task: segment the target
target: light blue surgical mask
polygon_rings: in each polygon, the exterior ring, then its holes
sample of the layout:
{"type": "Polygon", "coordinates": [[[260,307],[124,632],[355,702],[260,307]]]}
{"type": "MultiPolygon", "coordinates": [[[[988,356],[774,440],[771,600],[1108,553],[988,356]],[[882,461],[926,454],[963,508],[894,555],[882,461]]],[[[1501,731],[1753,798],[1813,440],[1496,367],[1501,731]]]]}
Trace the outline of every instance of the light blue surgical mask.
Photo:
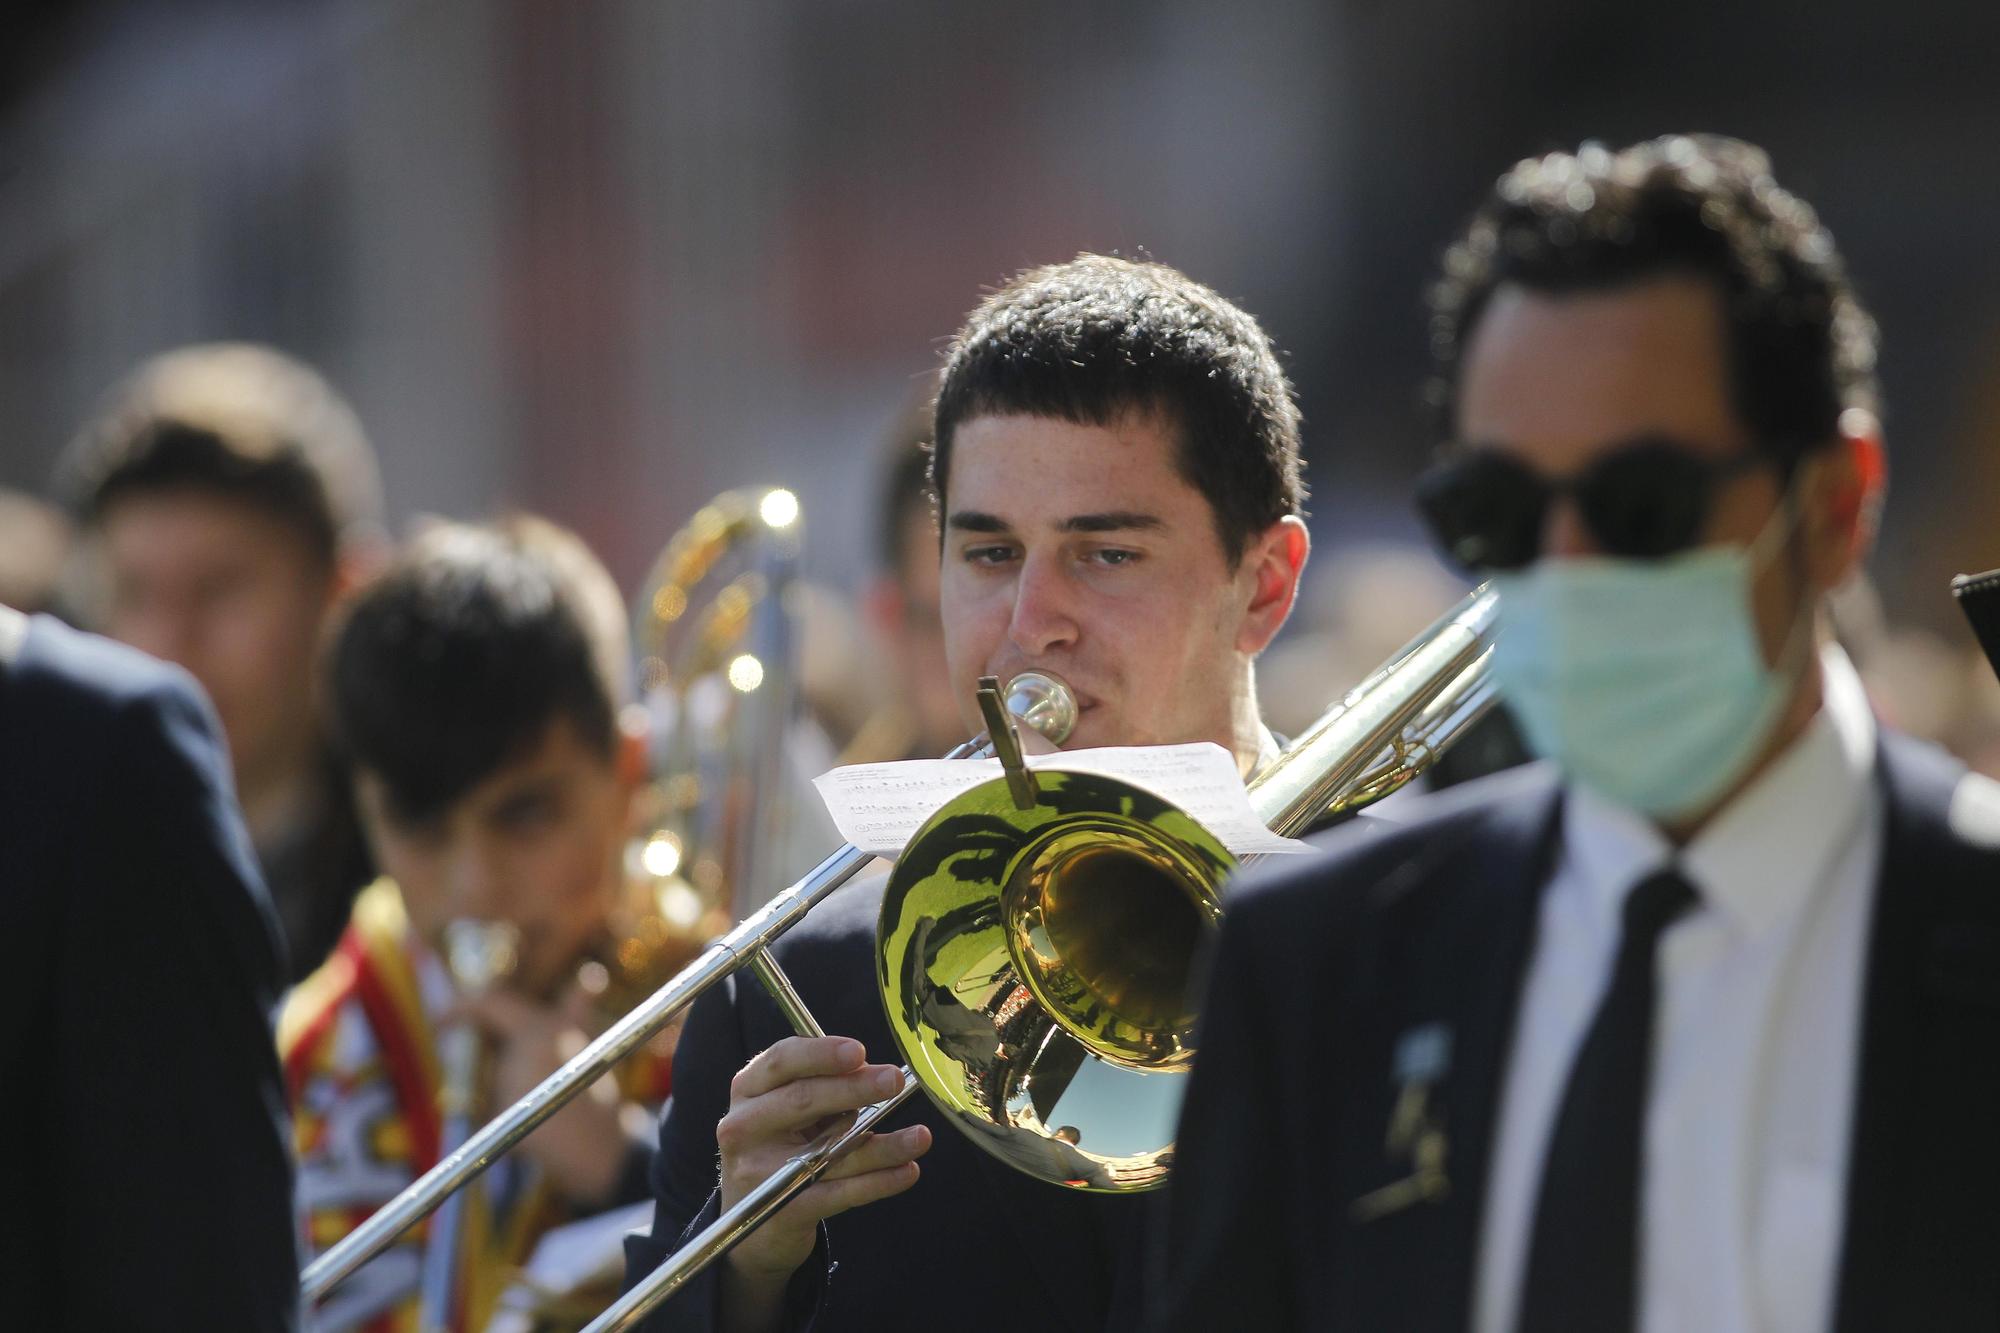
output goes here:
{"type": "Polygon", "coordinates": [[[1775,728],[1811,641],[1811,600],[1802,605],[1775,668],[1765,663],[1751,606],[1752,582],[1771,551],[1783,545],[1793,526],[1797,505],[1790,487],[1777,512],[1751,545],[1704,547],[1656,560],[1601,558],[1543,559],[1520,571],[1496,573],[1491,580],[1500,598],[1492,668],[1495,682],[1536,754],[1555,760],[1570,778],[1652,818],[1669,821],[1702,812],[1743,775],[1775,728]]]}

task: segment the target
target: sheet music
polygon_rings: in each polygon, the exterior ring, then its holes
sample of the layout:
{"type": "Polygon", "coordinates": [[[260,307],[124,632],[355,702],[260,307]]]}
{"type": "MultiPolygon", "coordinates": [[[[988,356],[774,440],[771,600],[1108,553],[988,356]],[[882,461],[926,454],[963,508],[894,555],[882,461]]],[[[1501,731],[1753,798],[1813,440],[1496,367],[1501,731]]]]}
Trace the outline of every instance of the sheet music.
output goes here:
{"type": "MultiPolygon", "coordinates": [[[[1252,811],[1233,755],[1219,745],[1203,742],[1170,746],[1114,747],[1026,756],[1030,769],[1059,769],[1113,777],[1145,789],[1177,805],[1214,834],[1235,856],[1309,851],[1307,844],[1273,834],[1252,811]]],[[[1003,776],[998,759],[907,761],[839,767],[813,780],[843,838],[871,854],[894,858],[936,810],[970,788],[1003,776]]]]}

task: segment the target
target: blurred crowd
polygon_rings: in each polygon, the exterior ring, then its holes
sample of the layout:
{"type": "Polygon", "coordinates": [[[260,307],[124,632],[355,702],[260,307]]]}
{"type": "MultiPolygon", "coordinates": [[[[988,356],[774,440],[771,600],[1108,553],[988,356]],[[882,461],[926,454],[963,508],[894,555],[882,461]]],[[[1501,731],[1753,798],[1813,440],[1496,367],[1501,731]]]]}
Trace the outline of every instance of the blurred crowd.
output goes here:
{"type": "MultiPolygon", "coordinates": [[[[155,885],[119,816],[65,873],[18,877],[70,903],[73,883],[120,872],[118,943],[219,977],[192,912],[180,947],[161,921],[198,868],[258,895],[244,991],[213,1002],[251,1024],[253,1129],[288,1149],[286,1224],[307,1260],[327,1249],[838,841],[810,780],[834,765],[939,756],[965,739],[966,704],[948,682],[930,446],[942,340],[971,291],[1023,262],[1089,251],[1186,263],[1268,321],[1301,420],[1312,548],[1289,619],[1254,667],[1262,720],[1293,738],[1467,593],[1409,516],[1426,339],[1417,283],[1475,178],[1507,155],[1671,125],[1741,127],[1772,145],[1838,227],[1885,328],[1890,497],[1872,567],[1830,598],[1828,619],[1881,721],[2000,779],[2000,678],[1949,609],[1949,562],[2000,565],[2000,269],[1973,163],[2000,120],[1975,53],[2000,40],[2000,7],[1831,0],[1810,17],[1743,7],[1476,6],[1210,6],[1187,0],[979,8],[457,3],[421,8],[321,0],[286,11],[219,0],[177,10],[97,0],[32,5],[0,68],[0,712],[28,792],[72,759],[91,798],[158,767],[153,750],[12,741],[6,650],[26,611],[47,643],[116,642],[110,711],[153,697],[202,837],[155,885]],[[1849,95],[1846,72],[1867,54],[1870,96],[1849,95]]],[[[322,1328],[562,1327],[616,1290],[618,1233],[642,1222],[678,1024],[558,1116],[437,1223],[367,1264],[315,1317],[322,1328]]],[[[1523,750],[1504,712],[1425,781],[1512,764],[1523,750]]],[[[0,1001],[34,1058],[75,1059],[99,1042],[0,1001]]],[[[94,987],[171,1028],[176,973],[94,987]]],[[[0,1231],[0,1252],[72,1305],[91,1284],[0,1231]]],[[[72,1113],[53,1094],[0,1139],[55,1140],[72,1113]]],[[[54,1149],[21,1196],[72,1185],[54,1149]]],[[[53,942],[38,961],[59,974],[92,970],[53,942]]],[[[207,1179],[165,1173],[159,1193],[198,1195],[207,1179]]],[[[126,1132],[82,1120],[78,1142],[126,1132]]]]}
{"type": "MultiPolygon", "coordinates": [[[[322,1251],[465,1135],[471,1097],[512,1102],[714,933],[811,865],[834,840],[805,781],[835,763],[937,756],[961,740],[963,710],[947,685],[938,607],[938,531],[927,478],[932,379],[921,375],[898,417],[841,448],[870,479],[871,573],[855,587],[817,581],[787,531],[815,505],[778,488],[719,497],[667,544],[644,588],[617,589],[590,530],[570,532],[529,513],[431,515],[394,534],[365,425],[320,372],[271,346],[221,342],[171,349],[134,368],[78,427],[40,494],[0,492],[0,603],[101,633],[190,672],[216,709],[241,817],[274,907],[289,995],[278,1028],[307,1246],[322,1251]],[[440,951],[454,924],[500,922],[508,933],[440,951]],[[488,1054],[447,1041],[450,1030],[478,1030],[488,1054]]],[[[508,1306],[506,1282],[552,1227],[644,1203],[652,1120],[670,1087],[671,1032],[637,1065],[530,1138],[527,1167],[498,1171],[459,1236],[465,1276],[434,1276],[440,1246],[391,1252],[321,1313],[331,1328],[418,1301],[463,1302],[486,1320],[508,1306]]],[[[1292,621],[1258,667],[1266,718],[1291,736],[1459,599],[1465,588],[1429,550],[1323,532],[1292,621]]],[[[1883,720],[2000,777],[2000,681],[1978,653],[1898,614],[1862,579],[1835,601],[1833,624],[1883,720]]],[[[616,1269],[599,1262],[551,1279],[566,1290],[601,1286],[616,1269]]]]}

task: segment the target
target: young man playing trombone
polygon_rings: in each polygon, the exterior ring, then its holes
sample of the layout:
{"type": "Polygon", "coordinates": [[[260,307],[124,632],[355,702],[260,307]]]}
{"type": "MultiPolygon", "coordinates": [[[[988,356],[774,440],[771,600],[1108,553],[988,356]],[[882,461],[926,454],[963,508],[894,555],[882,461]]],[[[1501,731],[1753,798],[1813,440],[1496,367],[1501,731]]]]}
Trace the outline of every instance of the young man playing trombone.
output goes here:
{"type": "MultiPolygon", "coordinates": [[[[936,408],[934,478],[942,520],[941,610],[947,657],[969,734],[981,728],[973,697],[978,677],[1047,669],[1073,685],[1081,710],[1071,747],[1211,741],[1229,749],[1247,774],[1277,752],[1257,709],[1253,663],[1288,615],[1307,554],[1296,410],[1280,364],[1256,321],[1209,290],[1162,265],[1086,256],[1022,274],[976,308],[949,352],[936,408]]],[[[1062,1189],[1008,1171],[917,1100],[658,1312],[648,1328],[885,1329],[948,1320],[955,1329],[1128,1327],[1136,1316],[1141,1272],[1139,1200],[1062,1189]]],[[[676,1055],[675,1094],[662,1128],[653,1230],[628,1239],[629,1285],[837,1120],[900,1086],[896,1056],[873,984],[880,878],[856,881],[826,900],[775,952],[830,1036],[798,1038],[754,982],[737,976],[696,1003],[676,1055]]]]}

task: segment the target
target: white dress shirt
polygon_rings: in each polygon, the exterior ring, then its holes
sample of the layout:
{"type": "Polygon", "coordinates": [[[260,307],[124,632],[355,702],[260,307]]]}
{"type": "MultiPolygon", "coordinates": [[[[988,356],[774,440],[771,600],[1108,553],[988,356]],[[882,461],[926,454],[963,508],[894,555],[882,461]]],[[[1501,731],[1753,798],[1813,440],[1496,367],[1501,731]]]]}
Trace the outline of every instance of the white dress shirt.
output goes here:
{"type": "MultiPolygon", "coordinates": [[[[1660,942],[1655,1043],[1644,1146],[1638,1329],[1645,1333],[1806,1333],[1831,1326],[1841,1239],[1868,923],[1882,841],[1883,805],[1872,776],[1877,732],[1859,679],[1843,653],[1823,651],[1824,706],[1801,737],[1682,851],[1677,863],[1700,894],[1699,905],[1669,929],[1660,942]]],[[[1544,1153],[1574,1057],[1603,996],[1619,941],[1623,897],[1643,877],[1674,859],[1672,847],[1650,821],[1585,789],[1566,791],[1561,844],[1544,896],[1501,1099],[1476,1278],[1474,1333],[1512,1333],[1544,1153]]]]}

